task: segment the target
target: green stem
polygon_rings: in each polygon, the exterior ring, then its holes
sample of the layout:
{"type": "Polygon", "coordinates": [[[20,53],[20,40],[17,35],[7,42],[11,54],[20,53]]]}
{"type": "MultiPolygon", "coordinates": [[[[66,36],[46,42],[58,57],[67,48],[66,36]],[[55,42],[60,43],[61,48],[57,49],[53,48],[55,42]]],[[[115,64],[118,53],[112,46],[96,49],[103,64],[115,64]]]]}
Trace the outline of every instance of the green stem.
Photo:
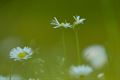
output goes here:
{"type": "Polygon", "coordinates": [[[80,50],[79,41],[78,28],[75,29],[75,27],[73,30],[75,34],[76,46],[77,50],[78,62],[79,64],[80,62],[80,50]]]}
{"type": "Polygon", "coordinates": [[[65,41],[65,37],[64,30],[62,30],[62,42],[63,48],[64,58],[66,54],[66,48],[65,41]]]}
{"type": "MultiPolygon", "coordinates": [[[[64,54],[63,56],[64,56],[64,59],[65,59],[64,64],[66,60],[66,44],[65,44],[65,32],[64,32],[64,29],[62,30],[62,46],[63,46],[63,54],[64,54]]],[[[65,68],[64,68],[64,71],[65,71],[65,68]]],[[[67,79],[65,78],[65,79],[67,79]]],[[[64,66],[65,67],[65,66],[64,66]]]]}
{"type": "Polygon", "coordinates": [[[11,80],[12,76],[11,78],[11,72],[10,75],[9,80],[11,80]]]}
{"type": "Polygon", "coordinates": [[[12,80],[12,75],[13,69],[13,65],[11,65],[10,76],[9,80],[12,80]]]}

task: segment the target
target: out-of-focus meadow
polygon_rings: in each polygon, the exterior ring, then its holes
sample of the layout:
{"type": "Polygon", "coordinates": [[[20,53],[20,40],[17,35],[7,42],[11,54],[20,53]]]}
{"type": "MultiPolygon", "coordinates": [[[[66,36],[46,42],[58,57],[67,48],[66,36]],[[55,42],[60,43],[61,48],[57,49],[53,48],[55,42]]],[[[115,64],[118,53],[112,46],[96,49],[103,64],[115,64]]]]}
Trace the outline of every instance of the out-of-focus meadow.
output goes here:
{"type": "MultiPolygon", "coordinates": [[[[6,77],[17,75],[25,79],[18,79],[21,80],[28,80],[28,78],[36,78],[36,80],[71,80],[67,72],[67,71],[71,65],[79,64],[78,63],[78,57],[80,60],[80,64],[81,64],[85,63],[82,57],[83,50],[87,47],[93,45],[101,45],[105,47],[108,57],[108,64],[102,70],[98,71],[99,72],[104,72],[105,74],[105,80],[119,80],[120,78],[119,73],[120,75],[120,69],[119,71],[120,63],[119,65],[120,57],[120,24],[119,22],[120,18],[119,13],[120,15],[120,9],[119,11],[120,5],[119,6],[120,1],[118,0],[50,0],[46,1],[36,0],[0,0],[0,75],[6,77]],[[64,54],[62,42],[62,31],[63,29],[54,29],[50,24],[50,23],[53,18],[53,17],[57,17],[60,21],[65,21],[65,19],[69,22],[73,22],[73,17],[71,17],[75,15],[79,15],[84,18],[86,18],[85,24],[83,25],[79,25],[79,36],[80,56],[79,56],[75,53],[77,52],[75,36],[74,31],[71,29],[64,29],[64,37],[65,42],[66,54],[64,54]],[[8,57],[11,49],[17,47],[17,46],[24,47],[24,46],[28,46],[32,48],[34,52],[34,53],[31,59],[22,62],[18,61],[14,61],[8,57]]],[[[97,71],[91,76],[94,77],[94,75],[97,71]]],[[[93,77],[93,80],[97,80],[96,78],[94,79],[93,77]]],[[[18,80],[16,79],[11,79],[14,80],[18,80]]]]}

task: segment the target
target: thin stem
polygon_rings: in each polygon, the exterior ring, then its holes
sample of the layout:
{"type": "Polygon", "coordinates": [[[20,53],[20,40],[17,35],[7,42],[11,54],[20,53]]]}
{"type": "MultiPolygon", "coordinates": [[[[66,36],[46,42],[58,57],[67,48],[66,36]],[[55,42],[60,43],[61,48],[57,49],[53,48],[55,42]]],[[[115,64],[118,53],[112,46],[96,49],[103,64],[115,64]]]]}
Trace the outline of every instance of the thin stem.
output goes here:
{"type": "Polygon", "coordinates": [[[79,40],[78,29],[73,28],[73,30],[75,34],[76,46],[77,50],[78,62],[79,64],[80,62],[80,51],[79,40]]]}
{"type": "MultiPolygon", "coordinates": [[[[64,56],[64,64],[66,61],[66,50],[65,37],[65,32],[63,28],[62,33],[62,43],[64,56]]],[[[65,68],[63,70],[65,73],[66,68],[65,68]]],[[[65,79],[67,78],[65,77],[64,77],[65,79]]],[[[65,67],[65,65],[63,66],[65,67]]]]}
{"type": "Polygon", "coordinates": [[[65,41],[65,37],[64,30],[62,30],[62,42],[63,48],[64,58],[66,54],[66,48],[65,41]]]}
{"type": "Polygon", "coordinates": [[[12,80],[12,76],[13,68],[13,64],[11,64],[11,66],[10,75],[9,80],[12,80]]]}
{"type": "Polygon", "coordinates": [[[9,80],[11,80],[12,76],[10,71],[10,75],[9,80]]]}

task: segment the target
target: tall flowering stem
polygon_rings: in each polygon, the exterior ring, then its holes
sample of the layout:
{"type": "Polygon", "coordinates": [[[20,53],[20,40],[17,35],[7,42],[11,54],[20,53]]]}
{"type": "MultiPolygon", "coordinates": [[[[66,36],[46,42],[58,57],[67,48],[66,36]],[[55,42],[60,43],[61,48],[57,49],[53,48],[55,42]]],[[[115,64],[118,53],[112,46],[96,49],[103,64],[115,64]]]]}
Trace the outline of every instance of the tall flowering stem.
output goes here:
{"type": "MultiPolygon", "coordinates": [[[[63,28],[67,29],[68,28],[72,28],[75,34],[76,43],[77,53],[78,58],[78,62],[80,62],[80,54],[79,56],[80,52],[79,41],[78,28],[76,26],[80,24],[84,24],[84,21],[87,19],[82,18],[79,16],[73,16],[74,20],[75,20],[72,25],[70,23],[64,22],[59,22],[55,16],[51,23],[51,25],[55,26],[52,28],[63,28]]],[[[64,34],[64,30],[63,29],[62,36],[63,41],[64,55],[66,53],[65,44],[64,34]]]]}
{"type": "MultiPolygon", "coordinates": [[[[59,22],[59,20],[55,17],[54,17],[51,23],[51,25],[55,26],[52,28],[56,28],[54,29],[59,28],[63,28],[67,29],[68,28],[72,28],[72,25],[71,24],[66,22],[67,21],[63,22],[59,22]]],[[[65,39],[65,31],[66,30],[62,29],[62,42],[63,48],[64,58],[66,54],[66,50],[65,39]]]]}
{"type": "Polygon", "coordinates": [[[80,24],[84,24],[84,21],[87,19],[81,18],[79,17],[81,16],[73,16],[73,17],[75,20],[73,23],[72,27],[75,34],[76,46],[77,50],[78,62],[79,64],[80,62],[80,52],[79,39],[79,30],[77,26],[80,24]]]}

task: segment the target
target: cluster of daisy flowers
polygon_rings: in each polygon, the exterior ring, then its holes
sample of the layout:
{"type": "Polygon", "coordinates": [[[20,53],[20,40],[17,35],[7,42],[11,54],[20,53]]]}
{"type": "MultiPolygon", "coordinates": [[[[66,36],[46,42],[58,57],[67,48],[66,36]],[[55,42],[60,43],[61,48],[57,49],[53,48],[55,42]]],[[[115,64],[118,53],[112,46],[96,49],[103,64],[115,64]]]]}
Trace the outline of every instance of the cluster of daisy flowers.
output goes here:
{"type": "MultiPolygon", "coordinates": [[[[17,48],[13,48],[10,52],[10,58],[14,59],[16,61],[22,60],[26,60],[30,58],[31,58],[31,57],[33,53],[32,49],[28,47],[20,48],[22,47],[15,47],[17,48]]],[[[52,28],[58,28],[62,27],[67,28],[72,28],[76,25],[81,24],[83,24],[86,19],[82,18],[79,17],[81,16],[73,16],[73,17],[75,20],[71,26],[71,24],[66,22],[64,24],[63,22],[61,23],[58,21],[56,17],[55,16],[51,23],[51,24],[55,26],[52,28]]]]}
{"type": "Polygon", "coordinates": [[[59,22],[57,18],[55,16],[51,23],[51,25],[55,26],[52,28],[62,28],[60,27],[67,28],[75,28],[73,27],[79,24],[83,24],[86,19],[84,18],[79,17],[81,16],[73,16],[73,17],[75,21],[74,20],[73,24],[66,22],[59,22]]]}
{"type": "MultiPolygon", "coordinates": [[[[33,53],[32,49],[28,47],[20,48],[22,47],[15,47],[17,48],[13,48],[10,52],[10,58],[14,59],[15,61],[22,60],[27,60],[27,59],[31,58],[31,57],[33,53]]],[[[75,20],[71,26],[71,24],[66,22],[64,24],[63,22],[61,23],[58,21],[56,17],[55,16],[51,23],[51,24],[55,26],[52,28],[58,28],[62,27],[67,28],[72,28],[76,25],[81,24],[83,24],[86,19],[82,18],[79,17],[81,16],[73,16],[73,17],[75,20]]]]}
{"type": "MultiPolygon", "coordinates": [[[[108,61],[108,60],[104,47],[99,45],[93,45],[95,46],[91,46],[87,48],[82,52],[84,53],[83,56],[84,60],[88,62],[88,65],[83,64],[75,66],[73,65],[71,66],[68,72],[69,72],[69,74],[71,77],[79,79],[81,76],[87,76],[89,75],[96,70],[99,69],[103,68],[104,66],[108,61]]],[[[75,20],[72,24],[67,22],[59,22],[57,18],[55,16],[51,23],[51,25],[55,26],[52,28],[73,28],[78,25],[80,24],[84,24],[85,19],[86,20],[85,18],[81,18],[80,16],[73,16],[74,20],[75,20]]],[[[101,80],[101,79],[103,80],[104,74],[105,73],[100,73],[96,76],[101,80]]]]}
{"type": "MultiPolygon", "coordinates": [[[[82,52],[84,53],[83,56],[84,60],[88,62],[89,63],[88,65],[84,64],[79,65],[75,66],[75,65],[70,66],[69,70],[68,71],[69,75],[74,78],[78,79],[82,76],[87,76],[94,72],[94,70],[100,69],[104,67],[103,66],[108,62],[108,59],[105,51],[103,47],[98,45],[94,45],[96,46],[91,46],[87,48],[82,52]]],[[[18,47],[11,49],[10,54],[10,58],[14,60],[15,61],[19,61],[26,60],[32,57],[33,53],[33,52],[32,48],[28,47],[22,47],[24,48],[18,47]]],[[[83,24],[86,19],[82,18],[79,17],[81,16],[73,16],[73,17],[75,21],[74,20],[73,24],[65,22],[66,23],[62,23],[64,22],[60,23],[55,16],[51,23],[54,27],[52,28],[62,28],[60,27],[67,28],[73,28],[77,25],[79,24],[83,24]]],[[[105,73],[101,73],[96,76],[100,79],[102,78],[103,80],[104,74],[105,73]]],[[[32,80],[31,78],[30,80],[32,80]]]]}
{"type": "Polygon", "coordinates": [[[28,47],[20,48],[22,47],[15,47],[17,48],[13,48],[10,52],[10,58],[16,61],[26,60],[30,58],[31,58],[31,57],[33,53],[32,49],[28,47]]]}

